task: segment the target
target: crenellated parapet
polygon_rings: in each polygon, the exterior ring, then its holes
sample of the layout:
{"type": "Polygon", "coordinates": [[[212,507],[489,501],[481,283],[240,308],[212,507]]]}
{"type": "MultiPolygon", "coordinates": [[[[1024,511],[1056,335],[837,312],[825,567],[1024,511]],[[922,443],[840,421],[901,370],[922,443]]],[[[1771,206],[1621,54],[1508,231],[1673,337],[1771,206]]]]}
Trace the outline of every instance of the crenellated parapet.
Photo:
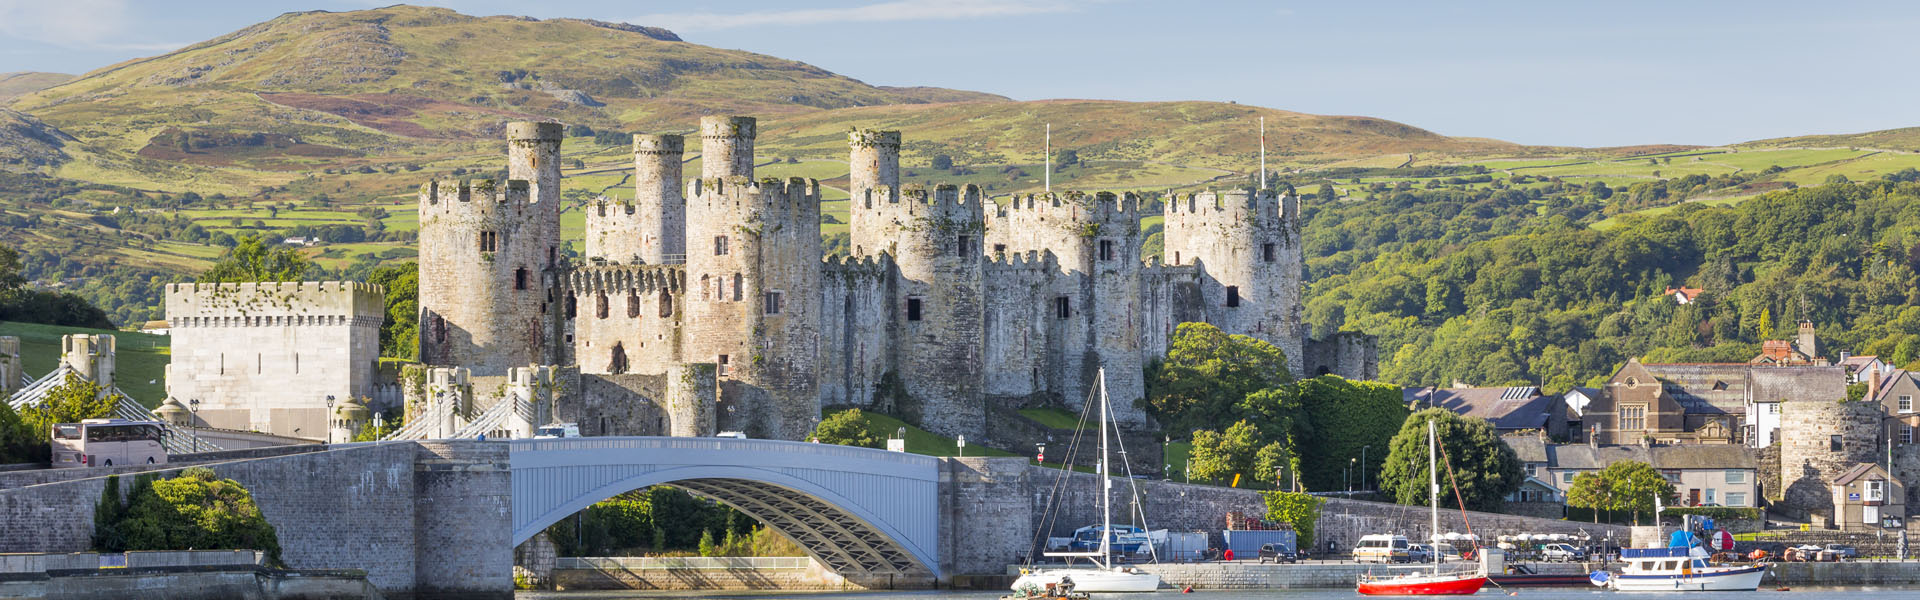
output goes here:
{"type": "Polygon", "coordinates": [[[422,185],[419,194],[419,203],[423,214],[472,215],[525,215],[530,208],[532,198],[529,181],[523,180],[510,180],[503,182],[488,180],[473,181],[467,180],[435,180],[422,185]]]}
{"type": "Polygon", "coordinates": [[[1291,196],[1278,196],[1271,192],[1253,192],[1246,190],[1231,190],[1223,192],[1209,191],[1170,198],[1165,204],[1164,215],[1169,224],[1176,221],[1197,227],[1212,226],[1235,226],[1276,227],[1298,219],[1298,199],[1291,196]]]}
{"type": "Polygon", "coordinates": [[[862,256],[845,256],[831,255],[823,258],[822,274],[829,279],[881,278],[890,274],[895,269],[893,256],[885,254],[862,256]]]}
{"type": "Polygon", "coordinates": [[[562,279],[562,284],[566,292],[581,295],[597,293],[629,292],[650,293],[662,291],[676,295],[684,292],[686,272],[685,265],[602,265],[580,267],[570,270],[562,279]]]}
{"type": "Polygon", "coordinates": [[[335,281],[303,281],[295,282],[192,283],[168,284],[166,292],[166,313],[173,327],[222,326],[264,326],[322,324],[346,324],[378,326],[386,315],[384,286],[361,282],[335,281]]]}
{"type": "Polygon", "coordinates": [[[687,187],[687,201],[691,204],[697,203],[711,210],[747,210],[759,213],[772,213],[768,216],[786,215],[800,217],[810,214],[815,218],[810,222],[817,225],[820,202],[818,180],[796,177],[784,179],[768,178],[757,180],[738,176],[734,177],[696,179],[687,187]]]}

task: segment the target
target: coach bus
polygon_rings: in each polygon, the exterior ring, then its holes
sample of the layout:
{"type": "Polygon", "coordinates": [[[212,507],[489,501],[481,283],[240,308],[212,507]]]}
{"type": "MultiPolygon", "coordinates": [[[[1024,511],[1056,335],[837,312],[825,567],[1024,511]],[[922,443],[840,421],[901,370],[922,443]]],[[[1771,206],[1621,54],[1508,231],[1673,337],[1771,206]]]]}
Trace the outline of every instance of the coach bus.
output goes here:
{"type": "Polygon", "coordinates": [[[163,437],[165,431],[162,423],[155,421],[134,421],[119,419],[86,419],[79,423],[54,424],[52,439],[52,465],[56,468],[135,465],[140,464],[166,464],[167,458],[163,437]]]}

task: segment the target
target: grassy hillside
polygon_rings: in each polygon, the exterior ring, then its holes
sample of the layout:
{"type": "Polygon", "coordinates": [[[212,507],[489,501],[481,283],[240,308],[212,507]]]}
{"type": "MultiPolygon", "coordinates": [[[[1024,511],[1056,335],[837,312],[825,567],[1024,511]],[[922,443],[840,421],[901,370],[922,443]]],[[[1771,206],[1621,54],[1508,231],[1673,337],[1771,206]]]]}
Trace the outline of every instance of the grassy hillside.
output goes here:
{"type": "Polygon", "coordinates": [[[21,95],[34,92],[72,80],[75,76],[70,74],[38,72],[13,72],[9,73],[0,73],[0,103],[10,100],[21,95]]]}
{"type": "Polygon", "coordinates": [[[170,342],[168,337],[132,332],[54,326],[0,321],[0,336],[20,337],[21,355],[27,374],[37,379],[54,369],[59,364],[62,336],[77,334],[107,334],[115,336],[117,356],[116,384],[124,391],[150,408],[164,401],[165,388],[164,381],[165,368],[170,360],[170,342]]]}

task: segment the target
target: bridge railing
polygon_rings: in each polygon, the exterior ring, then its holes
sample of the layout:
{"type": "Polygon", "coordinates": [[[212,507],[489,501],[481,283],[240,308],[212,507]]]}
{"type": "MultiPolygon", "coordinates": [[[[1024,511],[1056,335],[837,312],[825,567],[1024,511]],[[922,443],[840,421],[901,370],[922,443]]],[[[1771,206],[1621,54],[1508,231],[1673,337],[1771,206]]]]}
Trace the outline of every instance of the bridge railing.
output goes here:
{"type": "Polygon", "coordinates": [[[759,570],[782,569],[808,569],[812,560],[807,557],[559,557],[555,569],[630,570],[689,569],[694,570],[729,570],[744,569],[759,570]]]}
{"type": "Polygon", "coordinates": [[[884,461],[916,466],[933,464],[939,460],[933,457],[906,453],[820,443],[728,438],[664,437],[584,437],[579,438],[511,440],[512,450],[519,451],[589,449],[617,450],[630,449],[697,449],[781,453],[876,461],[884,461]]]}

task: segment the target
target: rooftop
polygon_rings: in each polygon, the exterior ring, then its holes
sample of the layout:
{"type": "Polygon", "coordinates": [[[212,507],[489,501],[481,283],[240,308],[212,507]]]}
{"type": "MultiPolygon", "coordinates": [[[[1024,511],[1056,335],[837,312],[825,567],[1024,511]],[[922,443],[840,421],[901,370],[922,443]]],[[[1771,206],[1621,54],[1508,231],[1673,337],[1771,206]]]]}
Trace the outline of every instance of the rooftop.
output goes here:
{"type": "Polygon", "coordinates": [[[1542,395],[1536,386],[1494,388],[1456,388],[1450,389],[1420,388],[1403,390],[1403,401],[1410,403],[1417,403],[1444,408],[1463,416],[1483,418],[1493,424],[1496,429],[1505,430],[1539,429],[1545,427],[1552,412],[1553,404],[1559,398],[1542,395]]]}

